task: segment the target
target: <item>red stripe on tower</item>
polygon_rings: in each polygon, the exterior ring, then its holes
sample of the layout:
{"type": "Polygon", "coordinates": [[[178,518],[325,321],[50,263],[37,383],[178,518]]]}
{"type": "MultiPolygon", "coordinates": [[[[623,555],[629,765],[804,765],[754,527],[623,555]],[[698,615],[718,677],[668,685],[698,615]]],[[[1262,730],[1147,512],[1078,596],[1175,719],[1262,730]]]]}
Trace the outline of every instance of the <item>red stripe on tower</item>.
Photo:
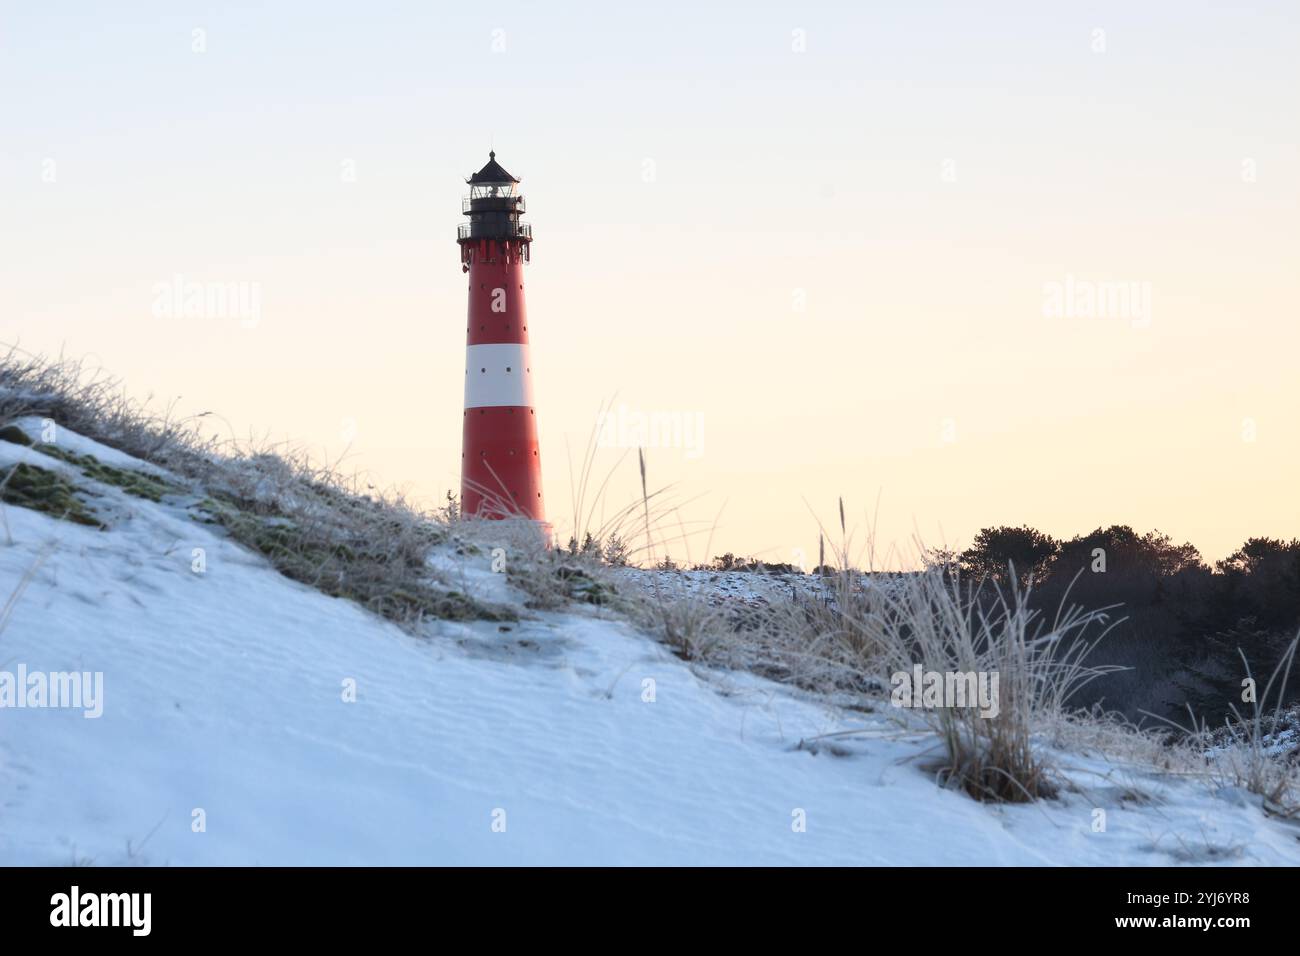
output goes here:
{"type": "Polygon", "coordinates": [[[457,229],[463,270],[468,274],[467,356],[464,411],[461,506],[463,515],[493,518],[519,516],[544,521],[540,463],[532,385],[533,370],[528,345],[528,322],[524,295],[523,264],[529,260],[531,226],[519,220],[526,207],[516,179],[497,163],[493,151],[487,164],[467,180],[471,188],[461,207],[470,220],[457,229]]]}

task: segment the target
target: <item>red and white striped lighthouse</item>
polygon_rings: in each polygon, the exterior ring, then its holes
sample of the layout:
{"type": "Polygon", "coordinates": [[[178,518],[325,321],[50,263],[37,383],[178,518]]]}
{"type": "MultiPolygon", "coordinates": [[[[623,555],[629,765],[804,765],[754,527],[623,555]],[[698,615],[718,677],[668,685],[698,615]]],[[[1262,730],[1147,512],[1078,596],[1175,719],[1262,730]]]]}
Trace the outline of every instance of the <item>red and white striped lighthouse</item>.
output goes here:
{"type": "Polygon", "coordinates": [[[526,207],[516,179],[497,163],[492,151],[488,163],[467,180],[471,193],[462,202],[462,212],[470,218],[458,228],[462,267],[468,275],[467,357],[464,408],[461,505],[462,515],[493,518],[522,517],[544,522],[540,461],[532,383],[533,369],[529,352],[528,318],[525,305],[523,264],[530,259],[531,226],[519,220],[526,207]]]}

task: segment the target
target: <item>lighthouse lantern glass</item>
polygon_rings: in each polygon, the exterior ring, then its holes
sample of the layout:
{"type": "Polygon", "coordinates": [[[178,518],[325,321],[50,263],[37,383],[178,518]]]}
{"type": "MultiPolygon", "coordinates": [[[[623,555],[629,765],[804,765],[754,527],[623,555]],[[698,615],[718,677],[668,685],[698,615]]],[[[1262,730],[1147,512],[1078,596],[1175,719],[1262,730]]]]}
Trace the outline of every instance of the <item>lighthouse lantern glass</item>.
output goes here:
{"type": "Polygon", "coordinates": [[[486,183],[476,184],[471,187],[471,198],[478,199],[507,198],[512,197],[517,193],[517,184],[510,182],[486,183]]]}

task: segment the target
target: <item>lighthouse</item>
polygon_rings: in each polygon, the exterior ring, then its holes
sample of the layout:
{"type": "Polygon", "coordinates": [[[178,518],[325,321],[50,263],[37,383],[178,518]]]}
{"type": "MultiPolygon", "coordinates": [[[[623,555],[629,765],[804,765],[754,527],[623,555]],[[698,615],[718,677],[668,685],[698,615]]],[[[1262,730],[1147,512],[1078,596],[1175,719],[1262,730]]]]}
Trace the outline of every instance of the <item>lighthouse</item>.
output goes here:
{"type": "Polygon", "coordinates": [[[489,162],[467,180],[471,192],[462,200],[462,213],[469,218],[457,228],[462,267],[468,278],[467,360],[465,373],[461,505],[463,516],[493,518],[520,517],[544,522],[540,461],[532,383],[534,369],[529,352],[529,325],[525,304],[524,263],[530,260],[531,226],[519,220],[526,204],[518,188],[519,180],[508,173],[489,152],[489,162]]]}

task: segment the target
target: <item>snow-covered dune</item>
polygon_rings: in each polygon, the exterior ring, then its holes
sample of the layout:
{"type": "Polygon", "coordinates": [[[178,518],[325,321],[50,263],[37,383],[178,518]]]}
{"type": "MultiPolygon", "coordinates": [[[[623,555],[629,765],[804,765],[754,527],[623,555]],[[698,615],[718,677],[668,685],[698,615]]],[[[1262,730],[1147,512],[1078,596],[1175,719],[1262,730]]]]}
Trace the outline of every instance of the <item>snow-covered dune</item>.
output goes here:
{"type": "MultiPolygon", "coordinates": [[[[19,590],[0,638],[0,672],[102,672],[102,716],[71,708],[0,708],[0,862],[8,864],[1031,864],[1300,863],[1300,831],[1265,816],[1252,798],[1074,756],[1061,757],[1080,790],[1028,806],[993,807],[938,787],[924,768],[933,737],[899,737],[885,719],[844,713],[753,676],[695,669],[647,637],[594,609],[561,613],[529,612],[486,556],[437,555],[478,596],[520,605],[519,624],[436,622],[417,638],[349,603],[292,582],[195,516],[196,495],[179,493],[155,502],[79,476],[107,530],[8,505],[0,532],[0,602],[19,590]],[[1093,831],[1098,808],[1106,812],[1105,832],[1093,831]],[[858,727],[861,735],[823,738],[858,727]]],[[[0,468],[23,461],[73,476],[76,468],[18,444],[0,442],[0,468]]],[[[60,445],[117,467],[147,466],[64,431],[60,445]]]]}

